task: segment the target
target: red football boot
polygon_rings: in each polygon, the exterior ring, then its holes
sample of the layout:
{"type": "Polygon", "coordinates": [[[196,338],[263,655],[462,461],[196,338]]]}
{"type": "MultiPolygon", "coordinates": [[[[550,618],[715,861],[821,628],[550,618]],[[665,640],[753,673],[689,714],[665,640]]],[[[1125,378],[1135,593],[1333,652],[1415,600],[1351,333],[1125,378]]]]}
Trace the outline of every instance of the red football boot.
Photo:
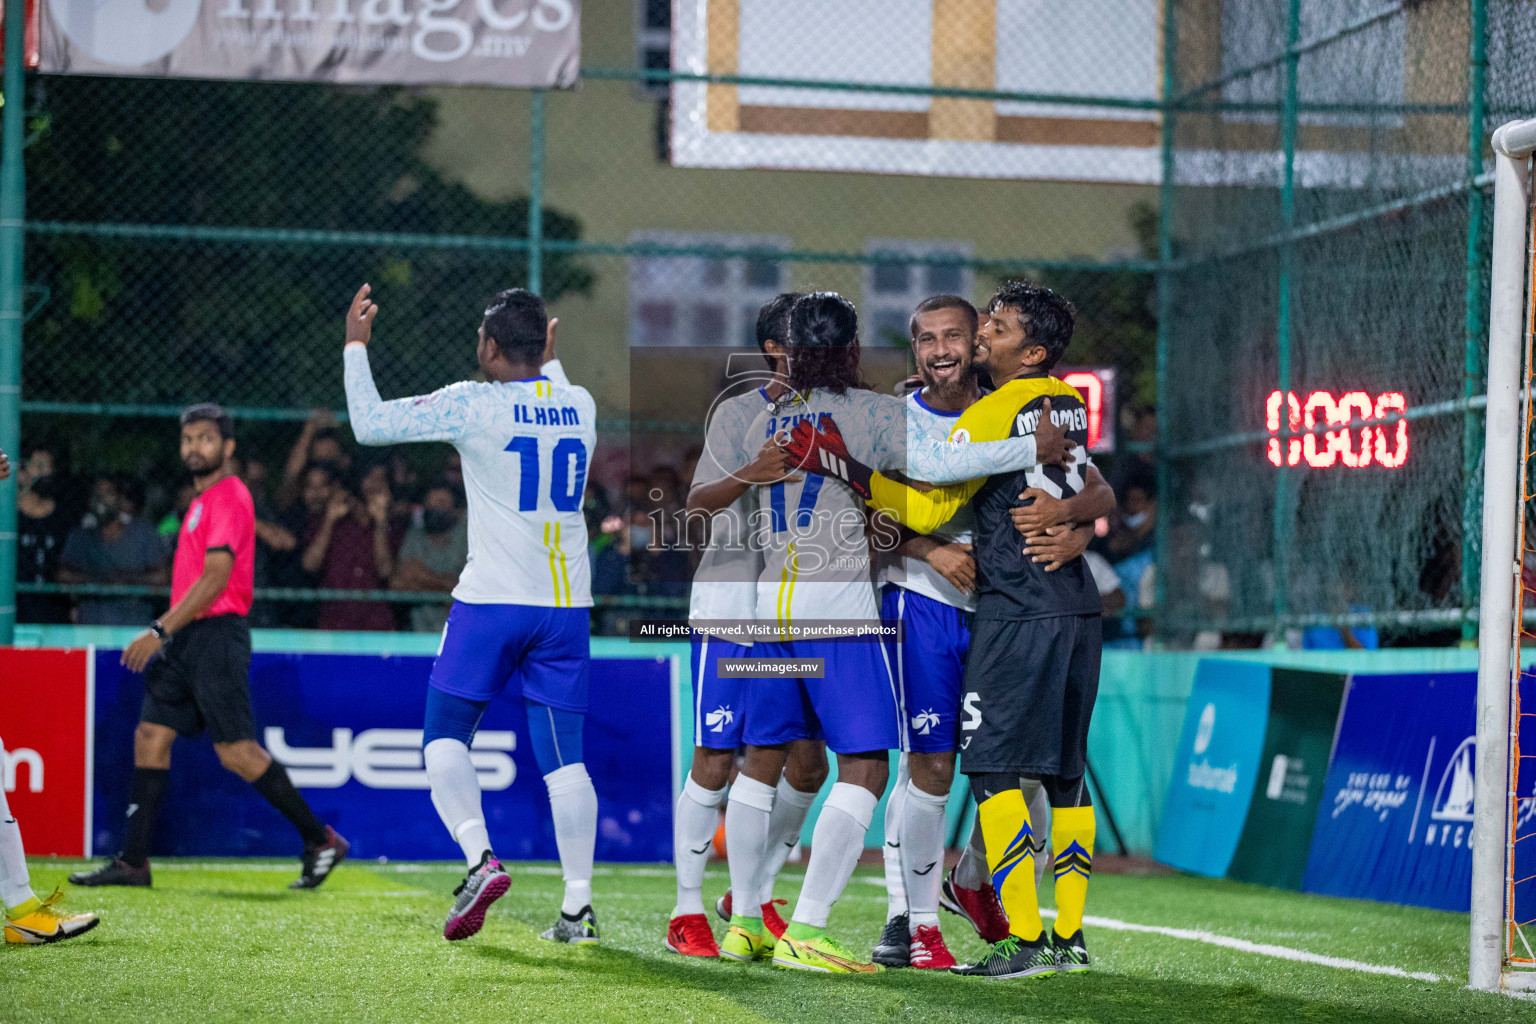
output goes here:
{"type": "Polygon", "coordinates": [[[925,969],[946,969],[956,966],[956,960],[948,949],[938,927],[925,925],[918,927],[910,941],[909,967],[925,969]]]}
{"type": "Polygon", "coordinates": [[[720,950],[704,913],[675,916],[669,922],[665,943],[668,949],[681,955],[714,958],[720,957],[720,950]]]}
{"type": "Polygon", "coordinates": [[[972,925],[980,938],[989,943],[996,943],[1009,935],[1009,922],[993,887],[989,883],[977,889],[962,888],[954,883],[952,870],[942,883],[940,904],[943,908],[964,918],[972,925]]]}

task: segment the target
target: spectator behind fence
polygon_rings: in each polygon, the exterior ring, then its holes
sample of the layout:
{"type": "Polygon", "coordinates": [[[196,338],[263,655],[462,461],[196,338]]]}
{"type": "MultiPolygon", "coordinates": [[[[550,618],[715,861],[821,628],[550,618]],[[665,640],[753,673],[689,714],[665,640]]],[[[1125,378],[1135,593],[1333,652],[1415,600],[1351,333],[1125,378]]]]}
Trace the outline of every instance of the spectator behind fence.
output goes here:
{"type": "Polygon", "coordinates": [[[281,512],[297,504],[301,497],[303,474],[310,465],[324,466],[338,479],[345,477],[351,466],[351,458],[334,429],[336,421],[330,410],[314,410],[306,421],[290,453],[284,468],[284,475],[276,496],[276,505],[281,512]]]}
{"type": "Polygon", "coordinates": [[[195,486],[187,482],[178,490],[173,508],[164,515],[157,526],[157,532],[169,555],[173,555],[182,521],[196,496],[195,486]]]}
{"type": "MultiPolygon", "coordinates": [[[[49,447],[37,446],[23,456],[17,475],[18,544],[17,579],[20,583],[54,583],[58,581],[59,562],[74,520],[58,500],[58,476],[54,454],[49,447]]],[[[70,601],[66,596],[22,594],[17,596],[17,622],[64,624],[69,621],[70,601]]]]}
{"type": "MultiPolygon", "coordinates": [[[[349,590],[384,590],[393,570],[393,551],[389,536],[388,491],[378,492],[367,503],[333,479],[321,514],[310,519],[303,544],[302,566],[306,572],[318,575],[321,588],[349,590]]],[[[319,629],[393,631],[396,625],[390,605],[381,601],[322,601],[318,619],[319,629]]]]}
{"type": "MultiPolygon", "coordinates": [[[[319,523],[329,502],[337,477],[327,465],[313,465],[305,468],[300,476],[299,500],[289,507],[277,511],[277,524],[295,538],[295,546],[289,551],[272,551],[270,578],[273,586],[289,588],[314,588],[320,585],[321,574],[308,572],[303,565],[304,541],[309,535],[310,523],[319,523]]],[[[279,623],[290,628],[316,628],[320,611],[318,604],[312,601],[280,602],[274,613],[279,623]]],[[[261,547],[258,533],[258,554],[261,547]]]]}
{"type": "MultiPolygon", "coordinates": [[[[1109,531],[1099,549],[1114,567],[1129,604],[1140,594],[1142,578],[1151,566],[1155,555],[1155,530],[1157,511],[1156,476],[1154,469],[1138,463],[1125,476],[1124,491],[1117,491],[1118,505],[1111,518],[1109,531]]],[[[1105,623],[1105,646],[1126,647],[1141,647],[1138,631],[1134,620],[1122,620],[1116,623],[1105,623]]]]}
{"type": "MultiPolygon", "coordinates": [[[[277,511],[266,493],[266,466],[257,459],[244,460],[237,456],[232,458],[230,470],[246,484],[252,496],[255,519],[255,541],[253,586],[258,589],[272,586],[289,585],[279,581],[281,560],[293,558],[297,543],[296,533],[281,522],[277,511]]],[[[270,627],[280,624],[279,609],[271,601],[256,599],[247,616],[252,627],[270,627]]]]}
{"type": "MultiPolygon", "coordinates": [[[[169,581],[168,555],[154,528],[141,518],[143,488],[131,478],[120,476],[100,477],[94,482],[89,513],[81,526],[70,532],[61,557],[59,580],[66,583],[97,584],[166,585],[169,581]]],[[[84,598],[79,602],[78,623],[86,625],[139,625],[152,619],[156,605],[146,598],[84,598]]]]}
{"type": "MultiPolygon", "coordinates": [[[[391,587],[396,590],[450,592],[456,585],[468,557],[467,525],[454,491],[444,483],[432,487],[426,493],[419,523],[411,525],[401,547],[391,587]]],[[[442,632],[446,623],[449,605],[442,602],[411,606],[409,619],[410,627],[415,632],[442,632]]]]}
{"type": "Polygon", "coordinates": [[[1094,551],[1086,551],[1083,556],[1093,578],[1102,601],[1102,611],[1105,616],[1112,616],[1124,610],[1128,603],[1118,575],[1105,557],[1094,551]]]}
{"type": "MultiPolygon", "coordinates": [[[[642,509],[633,509],[623,519],[613,517],[603,525],[604,534],[612,537],[611,542],[600,539],[590,546],[593,595],[619,596],[686,597],[691,568],[687,555],[681,551],[661,548],[655,535],[653,521],[642,509]]],[[[596,632],[613,635],[626,632],[628,618],[659,614],[653,610],[605,609],[597,618],[596,632]]]]}

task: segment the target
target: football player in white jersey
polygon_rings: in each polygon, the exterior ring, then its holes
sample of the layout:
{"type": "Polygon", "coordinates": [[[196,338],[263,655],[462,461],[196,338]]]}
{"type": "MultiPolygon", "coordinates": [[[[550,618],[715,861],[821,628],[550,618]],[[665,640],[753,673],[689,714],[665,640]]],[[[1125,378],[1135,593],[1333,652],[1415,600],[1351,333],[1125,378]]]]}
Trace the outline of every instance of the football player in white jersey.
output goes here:
{"type": "MultiPolygon", "coordinates": [[[[976,601],[971,512],[967,507],[927,536],[903,529],[903,541],[882,572],[882,618],[902,625],[902,639],[888,642],[900,696],[905,749],[886,809],[884,854],[889,918],[871,959],[885,966],[946,969],[956,964],[942,937],[938,921],[947,799],[954,779],[960,723],[962,680],[976,601]]],[[[974,305],[958,295],[935,295],[918,304],[909,323],[920,386],[905,397],[909,444],[916,446],[920,437],[946,439],[962,412],[981,397],[982,391],[972,362],[980,318],[974,305]]],[[[968,850],[960,880],[945,879],[943,905],[969,920],[985,940],[995,943],[1007,934],[1007,924],[986,869],[986,859],[968,850]]],[[[1053,527],[1051,542],[1064,544],[1064,561],[1083,553],[1092,535],[1092,527],[1053,527]]],[[[1048,802],[1037,780],[1027,794],[1037,821],[1046,820],[1048,802]]],[[[1036,857],[1037,871],[1044,872],[1046,833],[1042,827],[1036,857]]],[[[972,830],[974,843],[981,842],[981,829],[972,830]]]]}
{"type": "Polygon", "coordinates": [[[480,786],[469,749],[485,707],[510,684],[518,689],[527,713],[529,738],[548,790],[565,885],[560,917],[541,938],[585,945],[599,941],[590,896],[597,818],[596,793],[582,761],[582,726],[588,699],[590,585],[586,527],[581,507],[588,464],[595,445],[595,403],[585,388],[571,385],[553,354],[555,327],[539,297],[521,288],[502,291],[489,304],[478,333],[477,360],[488,381],[456,383],[427,395],[382,402],[372,377],[367,350],[377,309],[365,284],[355,295],[346,323],[345,380],[350,422],[359,442],[373,446],[408,441],[448,441],[460,453],[468,504],[469,554],[430,677],[423,738],[425,763],[435,807],[466,857],[468,872],[444,926],[445,939],[465,939],[480,930],[487,908],[509,888],[510,880],[492,851],[481,806],[480,786]]]}
{"type": "MultiPolygon", "coordinates": [[[[730,797],[729,817],[755,787],[765,791],[779,779],[789,741],[822,736],[838,758],[838,777],[818,819],[804,885],[787,931],[775,945],[773,961],[777,966],[831,973],[862,973],[880,969],[826,935],[827,916],[853,873],[876,804],[888,781],[887,752],[900,744],[900,725],[894,678],[883,643],[872,637],[841,640],[787,639],[795,628],[817,620],[879,620],[861,497],[841,479],[807,476],[772,484],[753,523],[754,542],[763,549],[764,563],[757,590],[757,619],[779,625],[778,641],[754,647],[753,658],[820,661],[820,671],[750,681],[743,738],[749,754],[730,797]]],[[[796,422],[832,415],[847,425],[846,450],[858,461],[903,470],[922,480],[967,479],[983,465],[1034,466],[1038,452],[1049,461],[1061,461],[1069,448],[1060,432],[1037,435],[1035,445],[1009,439],[984,445],[907,444],[903,402],[858,387],[857,315],[852,305],[835,293],[814,293],[798,299],[791,313],[787,393],[751,427],[750,439],[761,442],[787,435],[796,422]]],[[[747,948],[764,945],[762,920],[738,903],[726,941],[747,948]]],[[[764,850],[742,850],[729,846],[733,880],[753,877],[764,850]]],[[[768,816],[768,808],[742,806],[739,818],[768,816]]],[[[900,535],[887,526],[887,543],[893,547],[900,535]]]]}
{"type": "MultiPolygon", "coordinates": [[[[783,292],[760,308],[755,337],[768,365],[746,380],[757,387],[719,402],[712,410],[705,442],[688,497],[688,513],[710,516],[709,543],[694,574],[690,594],[695,745],[691,769],[675,808],[673,841],[678,893],[667,931],[666,946],[678,954],[740,960],[764,958],[786,926],[771,900],[774,879],[800,835],[807,812],[828,775],[825,745],[816,739],[790,742],[784,771],[775,788],[748,779],[743,783],[759,803],[770,807],[767,819],[727,820],[727,845],[765,846],[769,856],[758,865],[760,878],[742,880],[745,906],[761,909],[766,944],[744,950],[730,940],[723,951],[711,931],[702,902],[703,875],[745,720],[744,687],[754,681],[720,676],[718,659],[750,656],[751,639],[722,631],[722,626],[754,619],[761,553],[747,545],[746,528],[756,504],[756,486],[780,482],[793,475],[783,451],[771,443],[747,445],[749,427],[784,391],[782,364],[790,310],[799,294],[783,292]],[[766,826],[766,835],[753,834],[752,826],[766,826]]],[[[728,921],[735,901],[730,890],[715,905],[728,921]]]]}

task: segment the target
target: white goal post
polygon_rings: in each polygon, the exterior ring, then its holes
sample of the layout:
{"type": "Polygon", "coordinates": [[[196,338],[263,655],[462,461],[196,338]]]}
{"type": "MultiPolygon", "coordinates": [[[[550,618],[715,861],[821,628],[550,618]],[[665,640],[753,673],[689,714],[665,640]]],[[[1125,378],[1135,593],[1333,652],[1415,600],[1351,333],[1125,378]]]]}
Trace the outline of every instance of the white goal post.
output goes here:
{"type": "Polygon", "coordinates": [[[1494,132],[1495,174],[1488,357],[1478,675],[1476,792],[1474,810],[1469,983],[1475,989],[1536,989],[1536,973],[1511,969],[1508,954],[1511,927],[1508,901],[1513,854],[1510,822],[1514,768],[1511,762],[1511,710],[1517,681],[1519,642],[1515,588],[1521,576],[1516,538],[1523,521],[1520,480],[1524,460],[1521,448],[1525,423],[1521,402],[1525,379],[1526,287],[1530,273],[1529,246],[1531,157],[1536,148],[1535,119],[1507,123],[1494,132]]]}

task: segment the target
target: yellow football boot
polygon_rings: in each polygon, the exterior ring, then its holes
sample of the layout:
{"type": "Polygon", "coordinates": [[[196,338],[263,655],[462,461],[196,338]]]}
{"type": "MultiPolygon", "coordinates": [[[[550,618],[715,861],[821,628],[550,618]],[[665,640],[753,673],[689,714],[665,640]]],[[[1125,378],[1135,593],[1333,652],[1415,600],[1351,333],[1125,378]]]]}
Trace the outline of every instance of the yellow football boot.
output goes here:
{"type": "Polygon", "coordinates": [[[787,933],[778,939],[773,962],[776,967],[836,974],[861,974],[882,972],[884,967],[860,957],[829,936],[824,935],[811,939],[795,939],[787,933]]]}
{"type": "Polygon", "coordinates": [[[773,939],[762,933],[754,933],[739,925],[733,924],[720,944],[720,956],[722,960],[741,962],[752,962],[770,959],[773,954],[773,939]]]}
{"type": "Polygon", "coordinates": [[[80,935],[94,928],[100,922],[96,913],[66,913],[54,906],[62,900],[63,892],[56,890],[45,899],[34,899],[13,910],[8,909],[5,914],[4,935],[7,944],[43,944],[57,942],[80,935]]]}

